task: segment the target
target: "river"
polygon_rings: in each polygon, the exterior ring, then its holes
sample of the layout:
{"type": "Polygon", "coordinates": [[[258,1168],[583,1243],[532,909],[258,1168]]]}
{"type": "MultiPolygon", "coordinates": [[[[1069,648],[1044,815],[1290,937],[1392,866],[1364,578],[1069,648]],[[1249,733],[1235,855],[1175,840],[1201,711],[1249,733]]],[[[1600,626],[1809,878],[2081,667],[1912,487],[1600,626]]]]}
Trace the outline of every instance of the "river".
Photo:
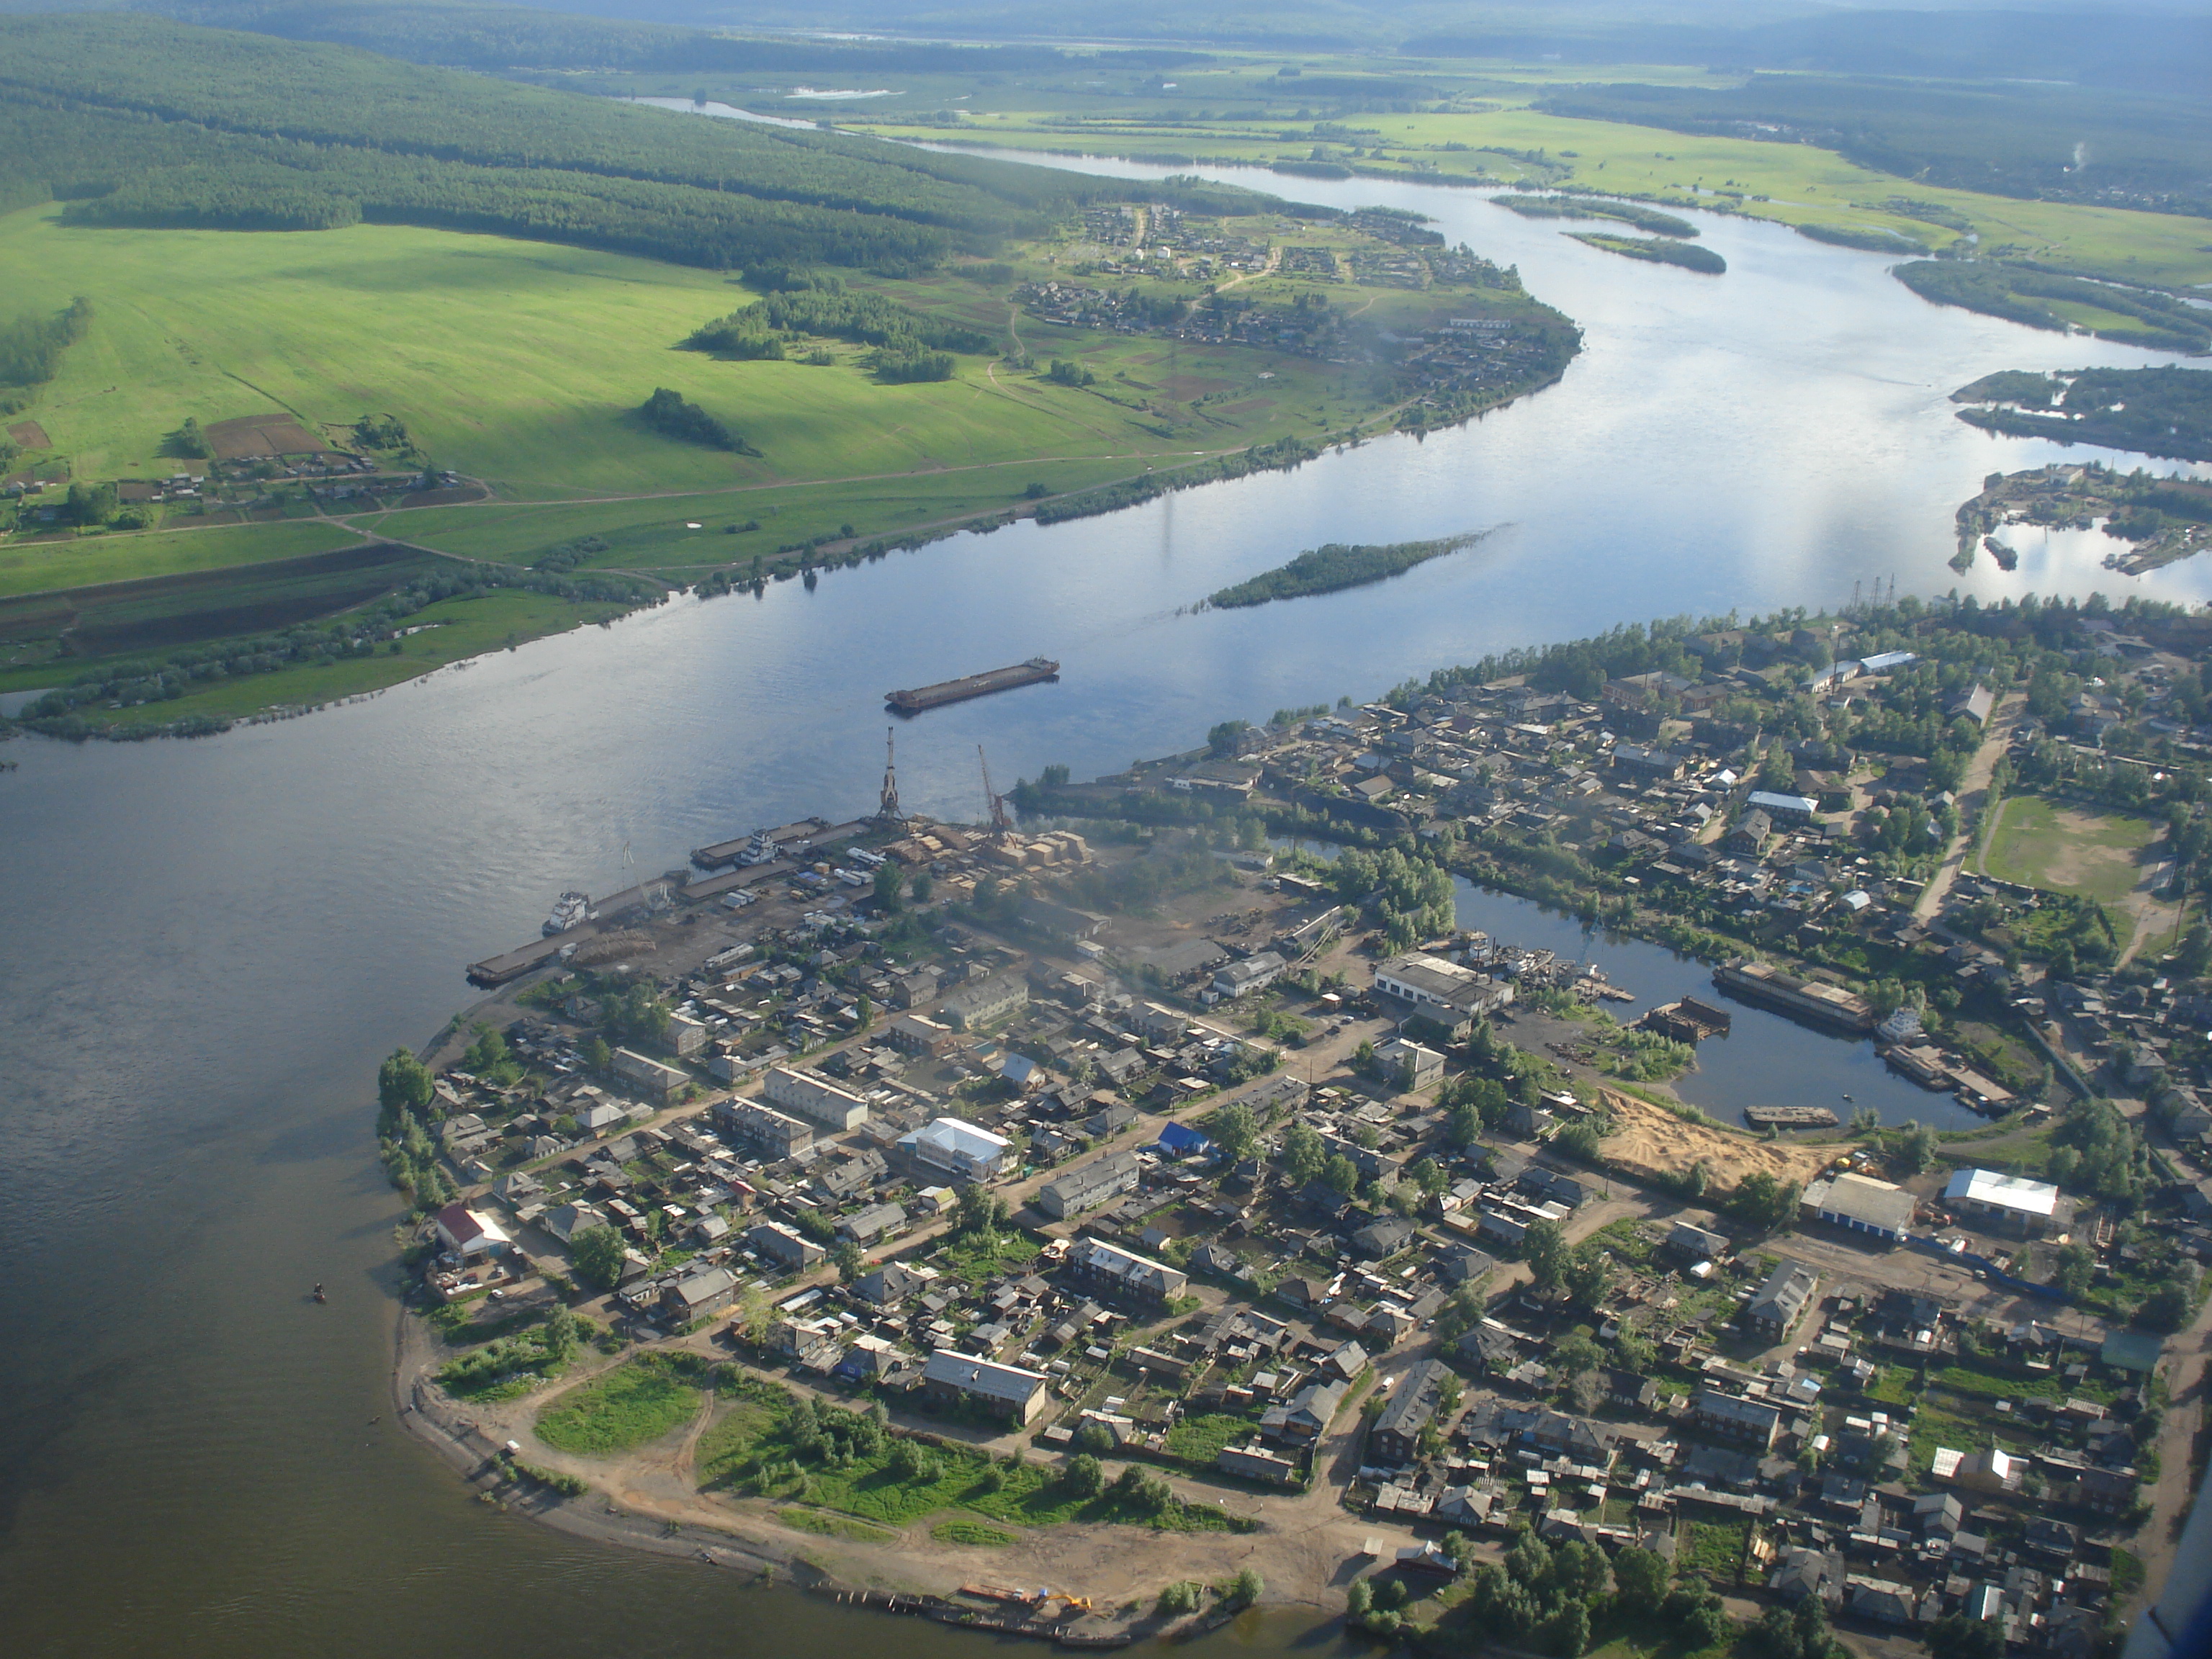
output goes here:
{"type": "MultiPolygon", "coordinates": [[[[1984,475],[2063,453],[1956,422],[1943,394],[1988,370],[2161,359],[1924,305],[1884,275],[1881,260],[1742,221],[1705,222],[1732,270],[1719,280],[1606,256],[1461,191],[1267,180],[1313,199],[1419,205],[1582,323],[1588,347],[1561,385],[1459,431],[1375,443],[1306,465],[1047,530],[1029,524],[750,596],[689,600],[446,672],[353,707],[185,744],[9,744],[0,796],[4,1172],[0,1187],[0,1628],[13,1655],[131,1655],[842,1652],[859,1632],[848,1614],[741,1589],[714,1571],[586,1546],[485,1510],[389,1421],[392,1200],[373,1160],[371,1076],[382,1052],[425,1037],[468,999],[461,964],[529,939],[559,889],[609,890],[702,842],[811,811],[845,815],[873,805],[885,690],[1046,651],[1066,664],[1062,683],[935,712],[902,730],[899,767],[908,805],[953,817],[979,812],[978,742],[1002,785],[1057,760],[1085,776],[1190,744],[1215,720],[1381,690],[1435,667],[1661,614],[1835,603],[1893,574],[1902,592],[1948,589],[1951,514],[1984,475]],[[1495,526],[1499,535],[1389,583],[1324,599],[1194,617],[1178,607],[1324,540],[1389,541],[1495,526]]],[[[1960,585],[1974,592],[2130,591],[2203,599],[2212,570],[2189,564],[2130,582],[2076,547],[2027,548],[2016,577],[1981,566],[1960,585]]],[[[1633,945],[1596,953],[1648,996],[1695,971],[1633,945]]],[[[1739,1058],[1740,1035],[1688,1086],[1780,1091],[1739,1058]]],[[[1825,1089],[1861,1074],[1858,1048],[1807,1035],[1825,1089]]],[[[1479,925],[1535,942],[1545,918],[1470,899],[1479,925]]],[[[1286,1652],[1303,1626],[1279,1618],[1215,1642],[1286,1652]]],[[[928,1654],[975,1646],[909,1621],[892,1638],[928,1654]]]]}

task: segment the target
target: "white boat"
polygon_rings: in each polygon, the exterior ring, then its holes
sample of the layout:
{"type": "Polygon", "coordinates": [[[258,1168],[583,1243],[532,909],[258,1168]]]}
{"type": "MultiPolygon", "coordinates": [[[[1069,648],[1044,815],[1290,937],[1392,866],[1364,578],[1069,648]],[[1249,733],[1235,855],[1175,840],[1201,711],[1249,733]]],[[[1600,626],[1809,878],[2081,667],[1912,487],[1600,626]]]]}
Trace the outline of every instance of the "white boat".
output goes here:
{"type": "Polygon", "coordinates": [[[562,892],[542,927],[543,935],[550,937],[566,932],[586,920],[591,913],[588,894],[573,890],[562,892]]]}
{"type": "Polygon", "coordinates": [[[778,848],[769,831],[764,828],[757,830],[745,849],[738,856],[736,862],[738,866],[750,867],[770,861],[778,856],[778,848]]]}

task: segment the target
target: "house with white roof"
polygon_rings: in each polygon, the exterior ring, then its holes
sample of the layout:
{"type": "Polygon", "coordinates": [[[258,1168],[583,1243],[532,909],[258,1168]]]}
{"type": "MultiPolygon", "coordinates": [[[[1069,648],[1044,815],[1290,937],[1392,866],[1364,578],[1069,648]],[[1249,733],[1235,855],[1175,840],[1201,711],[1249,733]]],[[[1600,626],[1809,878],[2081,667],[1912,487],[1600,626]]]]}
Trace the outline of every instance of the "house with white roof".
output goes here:
{"type": "Polygon", "coordinates": [[[898,1147],[921,1162],[967,1180],[988,1180],[1000,1173],[1012,1145],[1009,1139],[960,1119],[940,1115],[927,1126],[899,1139],[898,1147]]]}
{"type": "Polygon", "coordinates": [[[2071,1220],[2071,1206],[2055,1185],[1977,1168],[1956,1171],[1944,1190],[1944,1204],[1965,1220],[2027,1237],[2038,1237],[2071,1220]]]}

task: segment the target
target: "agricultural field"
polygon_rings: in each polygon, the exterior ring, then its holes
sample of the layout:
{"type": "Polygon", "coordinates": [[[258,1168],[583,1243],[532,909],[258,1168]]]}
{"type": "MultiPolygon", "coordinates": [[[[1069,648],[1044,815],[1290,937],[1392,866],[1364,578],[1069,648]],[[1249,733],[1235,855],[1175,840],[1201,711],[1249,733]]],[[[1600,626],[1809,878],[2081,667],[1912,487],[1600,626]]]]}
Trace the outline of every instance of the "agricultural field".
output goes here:
{"type": "Polygon", "coordinates": [[[2095,812],[2019,794],[2003,802],[1982,861],[1984,872],[1999,879],[2112,903],[2136,890],[2145,872],[2142,854],[2158,835],[2155,826],[2142,819],[2095,812]]]}

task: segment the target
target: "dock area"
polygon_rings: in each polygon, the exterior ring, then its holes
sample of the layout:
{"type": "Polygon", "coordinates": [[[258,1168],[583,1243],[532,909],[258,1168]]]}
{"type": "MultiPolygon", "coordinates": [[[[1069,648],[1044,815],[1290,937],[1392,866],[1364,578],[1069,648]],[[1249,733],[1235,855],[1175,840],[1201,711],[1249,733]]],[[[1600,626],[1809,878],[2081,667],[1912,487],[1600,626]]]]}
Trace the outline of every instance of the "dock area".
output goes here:
{"type": "MultiPolygon", "coordinates": [[[[755,838],[750,834],[692,850],[690,860],[701,868],[710,870],[734,863],[755,838]]],[[[817,836],[832,832],[827,820],[817,817],[803,820],[768,832],[769,838],[781,847],[790,842],[809,840],[817,836]]],[[[855,831],[855,826],[842,826],[836,833],[855,831]]]]}

